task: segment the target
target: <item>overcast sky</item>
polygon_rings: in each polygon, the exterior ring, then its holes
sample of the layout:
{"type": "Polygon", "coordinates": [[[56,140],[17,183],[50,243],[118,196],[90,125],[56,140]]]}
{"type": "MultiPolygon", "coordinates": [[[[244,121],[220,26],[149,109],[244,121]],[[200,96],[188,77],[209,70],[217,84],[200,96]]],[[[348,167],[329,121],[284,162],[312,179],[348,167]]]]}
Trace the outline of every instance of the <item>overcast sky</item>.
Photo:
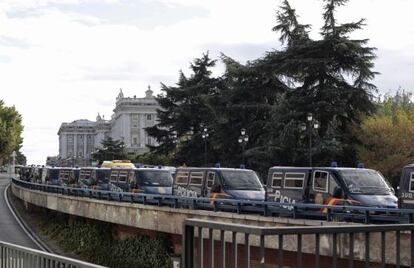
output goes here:
{"type": "MultiPolygon", "coordinates": [[[[44,164],[47,155],[58,155],[58,139],[57,132],[62,122],[71,122],[77,119],[94,120],[98,112],[110,119],[120,87],[125,95],[143,97],[148,84],[158,94],[160,81],[171,86],[176,82],[180,68],[187,72],[190,61],[208,50],[214,58],[222,52],[242,62],[260,57],[267,51],[280,47],[277,35],[270,30],[275,24],[275,12],[282,0],[247,1],[243,0],[0,0],[0,97],[8,106],[15,105],[23,117],[24,131],[23,153],[27,156],[29,164],[44,164]]],[[[366,17],[367,27],[354,36],[370,39],[370,45],[378,48],[375,70],[382,73],[374,80],[382,93],[400,87],[410,90],[414,89],[414,21],[412,13],[414,6],[413,0],[351,0],[347,6],[338,11],[339,22],[354,21],[366,17]]],[[[291,5],[297,9],[301,22],[313,24],[312,37],[317,38],[321,22],[322,0],[291,0],[291,5]]],[[[219,75],[223,68],[219,66],[214,73],[219,75]]]]}

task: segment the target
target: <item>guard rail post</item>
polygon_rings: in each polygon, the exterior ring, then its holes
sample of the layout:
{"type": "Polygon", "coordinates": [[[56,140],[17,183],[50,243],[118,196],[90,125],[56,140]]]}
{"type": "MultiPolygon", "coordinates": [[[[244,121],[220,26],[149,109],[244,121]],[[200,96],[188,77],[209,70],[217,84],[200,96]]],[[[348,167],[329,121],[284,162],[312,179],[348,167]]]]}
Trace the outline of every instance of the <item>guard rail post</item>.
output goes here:
{"type": "Polygon", "coordinates": [[[182,267],[188,268],[192,268],[194,264],[194,226],[186,225],[184,221],[183,226],[183,231],[182,242],[183,248],[182,263],[185,265],[182,267]]]}

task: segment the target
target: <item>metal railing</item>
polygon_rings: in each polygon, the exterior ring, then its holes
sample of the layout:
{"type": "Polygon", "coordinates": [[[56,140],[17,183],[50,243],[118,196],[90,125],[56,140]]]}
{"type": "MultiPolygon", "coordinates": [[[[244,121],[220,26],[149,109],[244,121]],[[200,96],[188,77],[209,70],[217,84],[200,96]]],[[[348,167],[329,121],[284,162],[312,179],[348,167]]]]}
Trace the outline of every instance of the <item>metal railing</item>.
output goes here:
{"type": "Polygon", "coordinates": [[[382,267],[386,267],[386,250],[395,250],[395,266],[408,265],[414,268],[414,224],[370,225],[307,227],[264,227],[232,224],[193,219],[186,219],[183,224],[183,246],[182,263],[184,268],[201,267],[252,267],[265,267],[271,259],[277,267],[286,267],[284,256],[287,252],[283,239],[291,235],[295,237],[296,244],[293,262],[291,253],[289,267],[304,267],[304,253],[302,248],[303,236],[314,236],[313,252],[307,252],[313,257],[307,259],[306,266],[322,267],[321,257],[325,257],[323,266],[330,267],[371,267],[373,260],[370,255],[373,247],[371,238],[375,232],[380,234],[380,257],[378,262],[382,267]],[[345,259],[340,256],[338,251],[341,235],[347,236],[347,255],[345,259]],[[324,236],[326,245],[326,234],[329,238],[330,252],[321,256],[321,237],[324,236]],[[386,233],[394,233],[396,238],[394,246],[386,243],[386,233]],[[265,246],[267,239],[271,238],[275,239],[277,246],[269,251],[269,247],[265,246]],[[402,247],[401,238],[402,234],[408,235],[411,242],[402,247]],[[354,250],[357,234],[361,234],[363,238],[358,240],[359,248],[354,250]],[[357,250],[362,252],[364,256],[361,260],[355,257],[357,250]],[[255,246],[251,241],[253,236],[257,237],[255,246]],[[214,231],[219,232],[219,239],[215,238],[214,231]],[[402,254],[406,257],[403,264],[401,261],[402,254]],[[257,256],[253,263],[252,255],[257,256]],[[360,243],[365,244],[362,248],[360,243]]]}
{"type": "Polygon", "coordinates": [[[8,243],[0,241],[0,267],[3,268],[103,268],[105,267],[77,260],[53,254],[8,243]]]}
{"type": "Polygon", "coordinates": [[[175,208],[185,208],[195,210],[197,209],[204,210],[230,212],[241,214],[253,214],[265,216],[278,216],[296,218],[303,218],[320,219],[330,221],[350,221],[366,223],[390,222],[405,223],[409,223],[414,222],[414,209],[383,208],[371,207],[338,205],[334,206],[304,203],[287,203],[230,199],[215,199],[199,197],[185,197],[174,195],[148,194],[142,193],[116,192],[86,188],[78,188],[63,186],[33,183],[12,178],[12,182],[15,184],[25,188],[47,192],[60,194],[122,202],[146,204],[161,206],[169,206],[175,208]]]}

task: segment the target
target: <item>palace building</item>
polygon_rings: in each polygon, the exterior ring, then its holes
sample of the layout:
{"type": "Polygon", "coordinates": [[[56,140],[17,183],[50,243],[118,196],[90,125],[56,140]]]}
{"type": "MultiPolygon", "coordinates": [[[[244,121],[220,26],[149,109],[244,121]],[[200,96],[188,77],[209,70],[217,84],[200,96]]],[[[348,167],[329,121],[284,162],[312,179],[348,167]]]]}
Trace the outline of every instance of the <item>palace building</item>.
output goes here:
{"type": "Polygon", "coordinates": [[[148,87],[145,97],[141,98],[134,97],[125,97],[121,89],[116,99],[115,108],[110,120],[106,120],[98,114],[96,121],[92,121],[84,119],[76,120],[70,123],[62,123],[58,131],[59,141],[59,148],[58,161],[60,165],[75,165],[82,166],[91,164],[92,155],[95,150],[102,147],[101,143],[104,138],[111,137],[115,140],[120,140],[124,142],[126,153],[143,153],[149,150],[145,145],[155,145],[155,140],[147,135],[145,128],[155,125],[157,118],[157,114],[156,110],[160,108],[153,95],[153,91],[148,87]]]}

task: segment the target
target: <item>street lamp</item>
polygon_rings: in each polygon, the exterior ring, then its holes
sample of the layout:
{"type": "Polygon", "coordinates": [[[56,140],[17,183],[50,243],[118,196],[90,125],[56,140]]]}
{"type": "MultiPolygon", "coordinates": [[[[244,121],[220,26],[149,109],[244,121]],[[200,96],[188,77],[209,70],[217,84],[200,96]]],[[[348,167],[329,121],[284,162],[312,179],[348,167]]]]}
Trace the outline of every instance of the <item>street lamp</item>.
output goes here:
{"type": "Polygon", "coordinates": [[[204,141],[204,163],[206,167],[207,164],[207,140],[209,136],[209,135],[207,127],[203,127],[202,134],[202,138],[204,141]]]}
{"type": "Polygon", "coordinates": [[[178,142],[178,137],[176,133],[173,133],[172,137],[172,141],[174,145],[175,147],[178,142]]]}
{"type": "Polygon", "coordinates": [[[9,178],[13,176],[14,177],[16,176],[15,172],[16,158],[17,154],[14,150],[10,156],[11,158],[9,160],[9,178]],[[15,175],[12,175],[13,174],[15,175]]]}
{"type": "Polygon", "coordinates": [[[319,123],[313,117],[312,113],[308,113],[306,118],[307,120],[307,124],[302,124],[301,128],[302,128],[303,132],[307,130],[307,132],[309,139],[309,166],[312,167],[312,141],[313,129],[317,130],[319,127],[319,123]]]}
{"type": "Polygon", "coordinates": [[[245,147],[249,139],[248,134],[247,136],[246,131],[243,127],[240,132],[241,135],[239,136],[238,141],[239,143],[242,147],[242,160],[243,166],[245,163],[245,147]]]}

